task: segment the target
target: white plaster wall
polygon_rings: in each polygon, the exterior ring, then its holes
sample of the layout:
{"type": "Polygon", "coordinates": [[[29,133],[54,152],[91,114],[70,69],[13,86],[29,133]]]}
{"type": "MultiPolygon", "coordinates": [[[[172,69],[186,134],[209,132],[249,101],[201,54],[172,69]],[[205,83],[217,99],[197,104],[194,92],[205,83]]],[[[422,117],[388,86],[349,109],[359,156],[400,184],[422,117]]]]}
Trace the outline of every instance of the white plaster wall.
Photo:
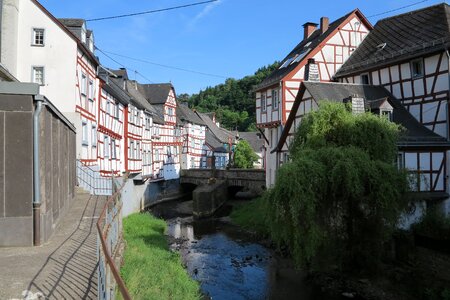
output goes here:
{"type": "Polygon", "coordinates": [[[0,60],[4,67],[13,75],[17,77],[17,65],[18,51],[17,47],[19,26],[18,27],[19,13],[19,0],[3,0],[1,14],[2,14],[1,19],[1,51],[0,60]]]}
{"type": "Polygon", "coordinates": [[[76,65],[77,46],[76,42],[33,3],[29,0],[20,0],[20,9],[18,35],[18,53],[17,78],[21,81],[26,82],[30,82],[32,78],[32,66],[45,66],[45,85],[41,87],[41,93],[51,100],[62,113],[75,111],[75,85],[76,79],[75,75],[76,65]],[[35,46],[31,46],[32,38],[32,28],[45,28],[45,44],[43,47],[35,46]]]}

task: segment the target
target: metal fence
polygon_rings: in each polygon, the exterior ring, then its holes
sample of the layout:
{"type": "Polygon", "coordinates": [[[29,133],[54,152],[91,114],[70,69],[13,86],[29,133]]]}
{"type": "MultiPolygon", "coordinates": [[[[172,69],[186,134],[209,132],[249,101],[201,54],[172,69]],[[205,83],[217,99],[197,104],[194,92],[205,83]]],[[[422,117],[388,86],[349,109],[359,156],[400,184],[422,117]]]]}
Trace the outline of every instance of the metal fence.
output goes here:
{"type": "Polygon", "coordinates": [[[77,173],[78,185],[87,191],[88,191],[93,195],[104,195],[108,196],[112,195],[113,189],[112,177],[106,177],[102,176],[98,170],[95,169],[99,166],[88,166],[84,165],[81,161],[77,160],[77,173]]]}
{"type": "MultiPolygon", "coordinates": [[[[98,271],[98,300],[105,300],[116,299],[116,294],[118,290],[123,299],[127,300],[131,298],[116,265],[114,260],[117,256],[119,250],[122,243],[123,234],[122,219],[122,202],[121,195],[122,185],[113,195],[109,197],[97,222],[97,235],[98,271]]],[[[112,180],[114,188],[116,186],[114,180],[112,180]]]]}

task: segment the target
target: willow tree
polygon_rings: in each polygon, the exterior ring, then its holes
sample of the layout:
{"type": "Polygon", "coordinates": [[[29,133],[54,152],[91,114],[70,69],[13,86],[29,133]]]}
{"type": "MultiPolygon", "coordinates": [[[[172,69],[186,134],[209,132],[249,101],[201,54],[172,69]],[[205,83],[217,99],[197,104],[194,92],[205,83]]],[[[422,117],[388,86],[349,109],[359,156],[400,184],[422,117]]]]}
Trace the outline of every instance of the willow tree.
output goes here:
{"type": "Polygon", "coordinates": [[[373,270],[377,268],[382,257],[384,243],[390,238],[401,213],[406,207],[406,193],[409,187],[406,173],[398,170],[395,164],[397,148],[396,144],[400,133],[400,127],[386,119],[369,113],[353,114],[344,104],[324,102],[319,105],[319,109],[305,117],[297,131],[290,150],[292,161],[282,166],[278,172],[275,186],[264,196],[268,202],[269,228],[273,239],[280,244],[287,244],[292,251],[294,257],[299,264],[314,269],[325,270],[331,266],[344,270],[373,270]]]}

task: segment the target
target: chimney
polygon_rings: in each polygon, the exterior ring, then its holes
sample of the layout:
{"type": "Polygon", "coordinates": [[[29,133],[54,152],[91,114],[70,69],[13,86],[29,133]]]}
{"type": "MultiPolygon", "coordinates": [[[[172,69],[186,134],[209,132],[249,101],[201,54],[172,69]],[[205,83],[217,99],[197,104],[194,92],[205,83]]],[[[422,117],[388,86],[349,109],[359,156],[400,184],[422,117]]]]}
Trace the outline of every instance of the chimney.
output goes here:
{"type": "Polygon", "coordinates": [[[310,22],[308,22],[303,25],[304,29],[304,40],[308,38],[316,29],[318,25],[318,24],[310,22]]]}
{"type": "Polygon", "coordinates": [[[321,32],[322,34],[326,32],[328,30],[329,26],[329,18],[327,17],[322,17],[320,20],[320,26],[321,32]]]}

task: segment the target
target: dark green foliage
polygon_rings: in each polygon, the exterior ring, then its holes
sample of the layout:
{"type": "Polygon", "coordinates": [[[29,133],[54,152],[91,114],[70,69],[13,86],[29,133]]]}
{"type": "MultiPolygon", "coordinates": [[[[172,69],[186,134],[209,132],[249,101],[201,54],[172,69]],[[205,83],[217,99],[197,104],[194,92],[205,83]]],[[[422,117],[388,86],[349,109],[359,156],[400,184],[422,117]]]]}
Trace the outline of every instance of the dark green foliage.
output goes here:
{"type": "Polygon", "coordinates": [[[272,238],[280,244],[288,244],[296,260],[300,265],[321,270],[336,267],[342,270],[375,271],[380,262],[384,242],[390,238],[398,221],[399,216],[406,206],[406,199],[405,195],[408,190],[408,182],[406,173],[398,170],[394,163],[396,149],[396,141],[399,131],[399,127],[385,119],[369,114],[353,115],[343,104],[331,103],[322,103],[319,109],[304,118],[296,135],[291,151],[292,162],[283,165],[278,172],[275,186],[264,196],[268,203],[269,225],[272,238]]]}
{"type": "Polygon", "coordinates": [[[437,239],[446,239],[450,240],[450,216],[446,215],[437,208],[434,209],[430,208],[418,223],[414,225],[414,231],[422,235],[437,239]]]}
{"type": "Polygon", "coordinates": [[[246,140],[242,140],[237,144],[234,156],[234,166],[238,168],[247,169],[249,169],[253,168],[253,165],[259,158],[250,145],[246,140]]]}
{"type": "MultiPolygon", "coordinates": [[[[256,116],[255,95],[253,88],[260,83],[274,70],[280,65],[277,61],[274,64],[258,69],[254,75],[245,77],[238,80],[230,78],[223,83],[213,87],[209,87],[201,91],[197,94],[192,95],[188,100],[189,106],[196,109],[201,112],[216,112],[218,120],[224,127],[231,130],[246,131],[251,131],[255,129],[256,116]]],[[[181,95],[177,97],[182,96],[185,102],[186,95],[181,95]]]]}
{"type": "Polygon", "coordinates": [[[255,233],[260,237],[265,238],[269,234],[266,221],[267,213],[266,201],[262,198],[258,198],[232,207],[234,208],[230,216],[233,222],[242,227],[255,233]]]}

